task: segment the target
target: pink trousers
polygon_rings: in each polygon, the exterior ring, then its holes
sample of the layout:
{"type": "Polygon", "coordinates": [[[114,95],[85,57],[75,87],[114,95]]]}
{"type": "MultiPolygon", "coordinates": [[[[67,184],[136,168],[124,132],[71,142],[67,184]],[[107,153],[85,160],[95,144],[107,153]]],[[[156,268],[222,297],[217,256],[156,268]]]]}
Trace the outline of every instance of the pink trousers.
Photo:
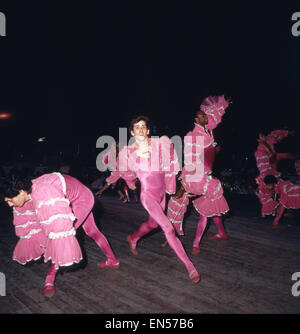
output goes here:
{"type": "Polygon", "coordinates": [[[151,186],[148,181],[148,185],[143,182],[143,175],[139,175],[142,186],[142,189],[140,199],[142,204],[146,210],[149,214],[149,219],[141,225],[137,231],[131,235],[132,242],[136,244],[140,238],[147,234],[154,229],[160,226],[164,233],[168,243],[178,257],[184,264],[188,272],[196,269],[188,257],[183,247],[181,242],[176,235],[173,227],[171,223],[167,217],[164,213],[165,208],[166,204],[165,189],[159,186],[159,184],[164,184],[164,180],[159,179],[163,176],[159,175],[152,176],[151,181],[151,186]],[[157,187],[153,186],[156,184],[158,185],[157,187]],[[145,187],[148,188],[146,192],[145,187]]]}

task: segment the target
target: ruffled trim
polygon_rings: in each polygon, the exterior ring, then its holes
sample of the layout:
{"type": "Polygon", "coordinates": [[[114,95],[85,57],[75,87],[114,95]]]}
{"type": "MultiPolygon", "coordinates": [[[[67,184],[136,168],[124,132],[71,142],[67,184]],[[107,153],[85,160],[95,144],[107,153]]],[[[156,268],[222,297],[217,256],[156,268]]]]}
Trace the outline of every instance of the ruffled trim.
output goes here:
{"type": "Polygon", "coordinates": [[[40,224],[51,224],[54,220],[64,218],[68,218],[72,220],[73,221],[77,220],[76,219],[76,218],[73,213],[68,213],[70,214],[58,214],[51,216],[46,220],[44,221],[40,221],[40,224]]]}
{"type": "Polygon", "coordinates": [[[75,229],[73,228],[68,231],[58,232],[50,232],[48,236],[49,239],[54,239],[63,238],[73,235],[73,237],[76,233],[75,229]]]}
{"type": "Polygon", "coordinates": [[[56,204],[56,202],[66,202],[69,206],[70,204],[70,203],[68,199],[66,198],[52,198],[52,199],[45,201],[40,201],[38,205],[38,209],[43,206],[45,205],[47,206],[56,204]]]}
{"type": "Polygon", "coordinates": [[[28,239],[32,237],[32,236],[37,234],[43,231],[41,230],[43,229],[38,228],[40,229],[34,229],[30,230],[28,234],[23,236],[19,236],[20,239],[28,239]]]}
{"type": "Polygon", "coordinates": [[[275,211],[270,211],[272,212],[262,213],[262,217],[264,217],[270,215],[275,216],[275,211]]]}
{"type": "Polygon", "coordinates": [[[33,260],[35,261],[39,259],[44,253],[46,244],[47,242],[47,238],[42,234],[37,234],[28,239],[20,239],[17,244],[14,250],[13,255],[13,260],[23,265],[33,260]]]}
{"type": "Polygon", "coordinates": [[[299,199],[296,203],[291,201],[292,200],[283,201],[285,200],[279,199],[280,204],[281,204],[287,209],[299,209],[300,207],[299,199]]]}
{"type": "Polygon", "coordinates": [[[211,200],[206,198],[200,197],[192,202],[197,212],[202,216],[209,217],[220,216],[225,214],[230,210],[227,202],[223,195],[219,199],[215,200],[211,200]]]}
{"type": "Polygon", "coordinates": [[[72,235],[61,238],[53,239],[48,239],[47,247],[45,251],[44,258],[44,262],[50,261],[55,264],[55,268],[57,269],[61,266],[70,266],[75,263],[79,263],[82,259],[82,253],[78,242],[76,238],[72,235]]]}
{"type": "Polygon", "coordinates": [[[75,257],[71,262],[65,263],[60,263],[56,264],[58,263],[50,257],[49,257],[46,259],[45,257],[44,261],[45,263],[49,261],[50,260],[52,264],[56,265],[55,266],[55,269],[58,270],[60,266],[61,267],[70,266],[76,263],[77,264],[84,258],[80,257],[79,259],[75,259],[75,257]]]}
{"type": "Polygon", "coordinates": [[[283,183],[283,186],[279,185],[280,191],[279,189],[280,195],[279,201],[285,208],[290,209],[299,209],[300,207],[300,186],[298,185],[293,184],[290,182],[288,183],[283,183]]]}
{"type": "Polygon", "coordinates": [[[26,223],[19,225],[15,225],[15,228],[25,228],[31,225],[36,224],[40,224],[36,221],[27,221],[26,223]]]}
{"type": "Polygon", "coordinates": [[[12,259],[22,265],[26,265],[28,262],[35,261],[39,260],[42,256],[41,254],[40,256],[36,258],[32,258],[28,259],[23,262],[17,258],[16,257],[12,257],[14,258],[12,259]]]}
{"type": "Polygon", "coordinates": [[[17,215],[17,216],[21,216],[26,215],[24,216],[31,215],[36,215],[36,211],[33,211],[27,210],[24,212],[20,212],[15,208],[13,208],[13,213],[17,215]]]}
{"type": "Polygon", "coordinates": [[[276,209],[279,205],[279,203],[278,203],[272,208],[264,209],[266,208],[262,207],[262,217],[269,215],[275,216],[276,210],[276,209]]]}

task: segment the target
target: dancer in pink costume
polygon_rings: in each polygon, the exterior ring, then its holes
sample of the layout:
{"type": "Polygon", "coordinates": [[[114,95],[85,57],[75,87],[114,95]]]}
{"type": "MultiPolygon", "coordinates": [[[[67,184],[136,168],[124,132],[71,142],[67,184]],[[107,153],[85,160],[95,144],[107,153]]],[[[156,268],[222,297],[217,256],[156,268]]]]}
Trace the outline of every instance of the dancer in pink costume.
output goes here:
{"type": "Polygon", "coordinates": [[[296,159],[298,155],[287,153],[277,153],[275,150],[274,145],[278,143],[289,135],[289,134],[294,135],[295,131],[290,131],[286,129],[281,130],[275,130],[271,132],[268,136],[264,136],[263,134],[259,134],[259,138],[257,140],[259,144],[255,153],[256,163],[257,161],[257,167],[259,171],[259,175],[256,179],[258,186],[258,197],[262,206],[261,211],[262,217],[265,217],[267,215],[275,215],[276,208],[279,206],[278,201],[268,192],[263,191],[265,186],[263,180],[266,175],[273,175],[278,178],[280,177],[280,173],[277,169],[277,165],[281,160],[286,159],[296,159]]]}
{"type": "Polygon", "coordinates": [[[181,181],[181,187],[176,195],[171,198],[168,204],[168,211],[167,215],[173,224],[178,235],[183,235],[182,224],[184,215],[188,206],[190,197],[200,196],[193,200],[193,205],[200,215],[197,227],[196,235],[194,240],[192,253],[197,254],[200,252],[199,245],[207,224],[207,218],[211,216],[218,229],[218,233],[211,238],[227,239],[227,235],[224,228],[221,215],[226,213],[229,209],[227,202],[223,195],[223,189],[220,181],[211,175],[216,152],[219,148],[215,142],[213,131],[221,121],[226,109],[230,102],[225,99],[223,95],[218,97],[208,97],[202,103],[195,119],[195,126],[193,131],[188,132],[185,138],[185,146],[184,150],[185,160],[185,165],[179,178],[181,181]],[[201,149],[204,149],[204,158],[201,159],[201,149]],[[197,179],[192,180],[192,175],[198,175],[197,179]],[[201,138],[203,143],[197,139],[201,138]]]}
{"type": "Polygon", "coordinates": [[[135,181],[137,177],[140,181],[141,187],[140,201],[149,214],[149,219],[141,225],[139,229],[134,233],[128,236],[128,240],[131,252],[136,255],[137,251],[136,247],[140,238],[159,226],[161,227],[171,248],[172,248],[178,257],[184,264],[189,274],[191,281],[196,283],[200,280],[200,276],[192,263],[189,259],[180,241],[176,236],[171,223],[164,213],[166,202],[166,197],[165,192],[174,193],[176,189],[176,175],[179,169],[177,155],[171,142],[168,137],[154,138],[149,139],[149,119],[143,115],[132,120],[130,127],[130,133],[135,139],[135,143],[125,147],[120,151],[119,158],[119,169],[106,180],[109,183],[115,182],[120,176],[126,181],[130,189],[135,189],[135,181]]]}
{"type": "MultiPolygon", "coordinates": [[[[117,181],[112,184],[107,183],[100,189],[94,194],[97,196],[101,196],[103,192],[111,186],[116,190],[120,197],[118,198],[124,202],[125,203],[130,202],[130,198],[127,185],[121,177],[117,181]]],[[[107,166],[110,171],[116,171],[116,162],[118,158],[119,152],[119,142],[116,142],[110,149],[107,154],[103,157],[103,163],[107,166]]],[[[134,195],[135,203],[139,202],[138,201],[138,198],[137,191],[135,190],[133,191],[134,195]]]]}
{"type": "Polygon", "coordinates": [[[289,181],[285,181],[271,174],[264,177],[263,184],[261,191],[265,193],[270,193],[272,197],[278,196],[278,207],[276,211],[276,216],[272,224],[275,228],[279,226],[279,221],[282,216],[285,209],[300,209],[300,185],[296,185],[289,181]]]}
{"type": "Polygon", "coordinates": [[[69,266],[82,260],[81,249],[75,236],[77,228],[82,225],[85,233],[93,239],[103,251],[107,257],[107,261],[97,263],[101,267],[119,268],[119,264],[106,238],[97,228],[91,211],[94,204],[94,198],[92,192],[75,178],[57,173],[43,175],[33,180],[13,176],[2,191],[4,199],[10,207],[13,207],[13,218],[16,234],[20,238],[13,253],[13,259],[22,264],[32,260],[36,260],[44,254],[44,262],[51,261],[51,267],[45,281],[44,294],[51,297],[55,291],[54,282],[57,271],[63,266],[69,266]]]}

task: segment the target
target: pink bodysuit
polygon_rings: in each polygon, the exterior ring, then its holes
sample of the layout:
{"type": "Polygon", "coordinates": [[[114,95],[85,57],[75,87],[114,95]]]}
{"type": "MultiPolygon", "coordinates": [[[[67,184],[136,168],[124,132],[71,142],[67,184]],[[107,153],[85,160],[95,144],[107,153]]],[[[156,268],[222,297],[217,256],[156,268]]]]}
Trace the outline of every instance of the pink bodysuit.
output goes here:
{"type": "Polygon", "coordinates": [[[107,183],[113,183],[121,176],[127,183],[130,186],[134,185],[136,178],[139,178],[141,185],[141,191],[140,200],[149,215],[149,219],[141,225],[139,229],[131,235],[132,243],[136,244],[140,238],[159,226],[161,227],[170,246],[184,264],[189,272],[195,270],[194,266],[187,256],[185,251],[179,239],[176,237],[175,232],[171,223],[164,213],[166,203],[165,192],[172,194],[176,192],[176,175],[179,169],[178,159],[172,143],[167,137],[156,138],[148,139],[152,149],[151,158],[142,158],[136,154],[135,145],[126,146],[120,151],[119,158],[119,171],[113,172],[111,176],[107,179],[107,183]]]}

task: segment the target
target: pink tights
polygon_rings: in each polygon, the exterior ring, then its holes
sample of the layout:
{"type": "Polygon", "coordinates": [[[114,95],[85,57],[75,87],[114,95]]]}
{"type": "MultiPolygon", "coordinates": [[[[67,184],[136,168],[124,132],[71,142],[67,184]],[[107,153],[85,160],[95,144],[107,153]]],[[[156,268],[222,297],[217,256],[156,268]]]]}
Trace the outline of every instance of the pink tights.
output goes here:
{"type": "Polygon", "coordinates": [[[49,271],[46,277],[45,282],[45,286],[51,285],[49,286],[54,286],[55,277],[58,270],[56,269],[55,268],[55,264],[51,264],[50,270],[49,271]]]}
{"type": "MultiPolygon", "coordinates": [[[[99,230],[96,225],[93,214],[91,211],[94,204],[94,199],[91,195],[91,200],[87,201],[74,203],[72,206],[72,210],[77,219],[77,220],[74,226],[77,230],[81,225],[87,235],[92,238],[105,254],[107,258],[108,263],[114,263],[118,262],[118,261],[113,252],[105,236],[99,230]]],[[[54,285],[55,277],[58,271],[54,268],[54,264],[51,264],[50,270],[47,276],[45,281],[45,285],[50,284],[54,285]]]]}
{"type": "Polygon", "coordinates": [[[151,231],[159,226],[161,227],[163,231],[170,246],[179,258],[184,264],[188,272],[196,270],[194,266],[188,257],[178,237],[176,237],[174,229],[171,223],[164,213],[165,205],[165,195],[160,203],[156,200],[145,196],[146,197],[141,196],[141,201],[150,216],[148,221],[144,222],[136,232],[131,235],[131,239],[133,244],[135,245],[141,237],[147,234],[151,231]]]}
{"type": "Polygon", "coordinates": [[[113,252],[105,236],[100,231],[96,225],[93,214],[91,211],[93,207],[94,203],[94,198],[92,194],[91,194],[89,202],[85,197],[85,201],[79,201],[72,204],[72,208],[73,212],[77,219],[77,221],[75,224],[75,229],[78,229],[81,225],[87,235],[92,238],[104,253],[106,256],[109,262],[116,262],[118,261],[113,252]]]}
{"type": "MultiPolygon", "coordinates": [[[[198,248],[202,237],[204,232],[207,225],[207,217],[203,216],[201,216],[198,222],[195,239],[194,239],[193,243],[193,247],[197,247],[198,248]]],[[[224,228],[222,220],[222,218],[218,216],[214,216],[216,217],[213,217],[213,220],[216,225],[218,229],[218,233],[214,236],[211,238],[227,239],[227,235],[224,228]]]]}
{"type": "Polygon", "coordinates": [[[276,216],[274,220],[272,225],[276,227],[277,226],[279,225],[279,221],[282,216],[285,209],[285,207],[281,204],[280,204],[277,209],[276,214],[276,216]]]}

